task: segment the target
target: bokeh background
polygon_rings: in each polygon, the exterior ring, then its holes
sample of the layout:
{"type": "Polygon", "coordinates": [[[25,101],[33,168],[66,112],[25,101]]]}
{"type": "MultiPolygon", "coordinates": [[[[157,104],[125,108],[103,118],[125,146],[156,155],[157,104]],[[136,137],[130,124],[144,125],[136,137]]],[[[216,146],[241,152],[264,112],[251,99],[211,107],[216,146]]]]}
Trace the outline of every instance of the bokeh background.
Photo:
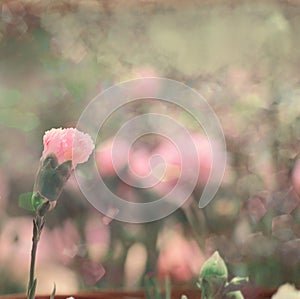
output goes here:
{"type": "MultiPolygon", "coordinates": [[[[147,201],[167,190],[176,182],[180,162],[174,148],[162,138],[147,136],[135,145],[130,162],[120,159],[118,166],[127,172],[129,166],[140,175],[147,173],[149,155],[160,153],[168,162],[167,175],[159,188],[148,190],[138,190],[123,183],[113,169],[110,154],[112,136],[124,121],[141,113],[161,110],[185,123],[196,140],[202,165],[197,186],[191,197],[181,209],[162,220],[146,224],[134,224],[122,223],[101,214],[90,205],[81,193],[73,176],[69,181],[54,211],[49,214],[39,248],[37,266],[39,292],[50,293],[55,281],[59,294],[87,290],[119,288],[142,288],[145,274],[163,279],[168,274],[174,285],[193,286],[203,262],[214,250],[218,250],[228,264],[230,275],[248,275],[252,284],[268,288],[275,288],[287,281],[300,285],[300,161],[298,157],[300,149],[300,4],[299,0],[279,1],[169,1],[146,0],[142,1],[17,0],[0,2],[0,274],[0,294],[24,292],[27,284],[32,227],[32,214],[18,206],[19,195],[32,189],[42,150],[42,136],[50,127],[74,127],[85,106],[100,92],[116,83],[140,77],[155,76],[171,78],[184,83],[201,93],[215,111],[223,127],[228,153],[227,167],[222,184],[214,200],[204,209],[197,209],[197,201],[209,174],[211,159],[204,133],[195,126],[195,120],[177,107],[145,100],[126,107],[111,117],[99,136],[95,156],[107,184],[114,192],[134,201],[147,201]]],[[[146,85],[141,88],[156,88],[146,85]]]]}

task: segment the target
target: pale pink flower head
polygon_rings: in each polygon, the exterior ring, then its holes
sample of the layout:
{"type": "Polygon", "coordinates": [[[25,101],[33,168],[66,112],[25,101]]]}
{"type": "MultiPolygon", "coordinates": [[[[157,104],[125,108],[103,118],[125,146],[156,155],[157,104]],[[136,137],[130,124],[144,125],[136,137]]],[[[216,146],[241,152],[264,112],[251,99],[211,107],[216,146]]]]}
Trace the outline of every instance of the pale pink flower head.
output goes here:
{"type": "Polygon", "coordinates": [[[83,163],[87,161],[92,152],[94,148],[94,144],[90,136],[74,128],[54,128],[50,130],[45,132],[43,139],[44,149],[42,155],[43,160],[48,154],[54,154],[58,160],[58,164],[62,164],[63,162],[71,160],[72,162],[72,167],[75,168],[77,164],[83,163]]]}

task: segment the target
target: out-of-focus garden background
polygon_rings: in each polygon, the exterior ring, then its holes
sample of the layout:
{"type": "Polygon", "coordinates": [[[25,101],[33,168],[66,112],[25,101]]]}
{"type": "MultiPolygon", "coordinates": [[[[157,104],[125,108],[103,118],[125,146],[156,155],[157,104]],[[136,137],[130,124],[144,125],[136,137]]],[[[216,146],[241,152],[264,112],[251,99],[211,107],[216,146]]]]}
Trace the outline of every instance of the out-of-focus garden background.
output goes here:
{"type": "MultiPolygon", "coordinates": [[[[296,160],[300,150],[300,4],[297,0],[281,1],[167,1],[147,0],[141,1],[17,0],[0,2],[0,280],[0,293],[24,292],[27,284],[32,227],[32,214],[18,207],[18,196],[32,189],[42,150],[42,136],[49,128],[75,126],[80,114],[93,97],[106,88],[122,81],[147,76],[167,77],[187,84],[203,95],[219,117],[226,139],[228,155],[226,172],[221,186],[214,200],[204,209],[197,209],[197,200],[208,177],[211,161],[205,138],[194,127],[194,122],[177,107],[147,101],[130,105],[112,117],[101,133],[95,155],[106,182],[115,193],[137,201],[145,201],[166,191],[175,180],[178,163],[174,149],[162,139],[149,136],[137,144],[133,152],[130,166],[140,175],[144,174],[151,153],[160,153],[170,165],[167,182],[154,190],[136,190],[123,183],[115,174],[109,154],[113,132],[127,119],[148,111],[160,109],[185,122],[192,132],[198,146],[202,169],[195,192],[183,207],[164,219],[146,224],[125,224],[102,215],[91,206],[80,192],[74,178],[70,179],[54,211],[49,214],[38,252],[37,271],[39,292],[50,293],[55,281],[59,293],[101,288],[140,288],[146,273],[162,278],[169,274],[173,284],[193,286],[203,262],[214,250],[218,250],[228,264],[230,275],[249,276],[252,283],[267,288],[277,287],[287,281],[300,285],[300,160],[296,160]]],[[[119,167],[127,169],[126,161],[119,160],[119,167]]],[[[142,86],[146,89],[156,86],[142,86]]]]}

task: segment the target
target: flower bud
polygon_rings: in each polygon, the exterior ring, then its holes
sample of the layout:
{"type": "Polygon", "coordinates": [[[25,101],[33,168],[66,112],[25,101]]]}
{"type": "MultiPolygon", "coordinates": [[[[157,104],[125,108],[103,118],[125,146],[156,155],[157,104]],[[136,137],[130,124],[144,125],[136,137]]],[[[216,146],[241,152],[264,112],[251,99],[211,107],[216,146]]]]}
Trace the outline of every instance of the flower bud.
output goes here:
{"type": "Polygon", "coordinates": [[[72,168],[72,161],[67,161],[59,165],[56,156],[53,154],[49,154],[42,162],[42,164],[39,169],[37,175],[34,188],[34,193],[38,194],[42,197],[50,201],[56,201],[61,193],[64,186],[71,174],[72,168]]]}
{"type": "Polygon", "coordinates": [[[220,256],[217,251],[203,264],[198,281],[198,285],[202,291],[202,299],[213,299],[222,298],[223,291],[226,283],[227,283],[228,273],[227,268],[224,261],[220,256]]]}
{"type": "Polygon", "coordinates": [[[90,136],[73,128],[57,129],[52,129],[46,132],[45,133],[43,139],[44,148],[41,159],[40,166],[37,173],[31,202],[34,209],[40,216],[44,216],[48,210],[51,210],[55,205],[61,193],[66,182],[69,178],[72,172],[78,164],[86,162],[94,149],[94,144],[90,136]]]}

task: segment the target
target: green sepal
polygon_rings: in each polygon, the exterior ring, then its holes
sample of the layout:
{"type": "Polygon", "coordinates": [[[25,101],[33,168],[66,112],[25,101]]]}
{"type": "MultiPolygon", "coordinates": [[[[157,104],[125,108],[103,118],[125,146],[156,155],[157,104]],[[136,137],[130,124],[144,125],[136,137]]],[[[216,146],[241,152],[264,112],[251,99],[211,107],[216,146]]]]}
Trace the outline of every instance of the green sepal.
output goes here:
{"type": "Polygon", "coordinates": [[[33,193],[31,192],[26,192],[28,193],[23,193],[19,195],[18,202],[19,207],[20,207],[29,211],[33,211],[35,210],[33,205],[32,202],[32,197],[33,193]]]}
{"type": "Polygon", "coordinates": [[[59,175],[63,178],[65,179],[65,181],[70,177],[72,170],[72,162],[73,161],[69,160],[64,162],[63,163],[56,167],[56,170],[59,175]]]}
{"type": "Polygon", "coordinates": [[[229,283],[230,284],[238,285],[242,285],[248,282],[249,282],[249,278],[247,277],[242,277],[236,276],[238,277],[234,277],[229,283]]]}
{"type": "Polygon", "coordinates": [[[35,192],[33,193],[32,194],[31,203],[34,210],[35,211],[36,211],[47,201],[39,194],[35,192]]]}
{"type": "Polygon", "coordinates": [[[39,193],[43,197],[51,201],[56,201],[60,195],[64,186],[66,182],[70,176],[72,171],[72,161],[69,160],[59,165],[56,156],[53,154],[49,154],[44,160],[38,172],[34,188],[34,191],[39,193]]]}
{"type": "Polygon", "coordinates": [[[249,278],[247,277],[234,277],[230,282],[226,284],[224,292],[227,293],[237,291],[241,289],[245,284],[249,282],[249,278]]]}
{"type": "Polygon", "coordinates": [[[37,213],[40,217],[44,217],[49,210],[51,206],[51,203],[48,201],[43,202],[39,207],[38,207],[36,211],[37,213]]]}

